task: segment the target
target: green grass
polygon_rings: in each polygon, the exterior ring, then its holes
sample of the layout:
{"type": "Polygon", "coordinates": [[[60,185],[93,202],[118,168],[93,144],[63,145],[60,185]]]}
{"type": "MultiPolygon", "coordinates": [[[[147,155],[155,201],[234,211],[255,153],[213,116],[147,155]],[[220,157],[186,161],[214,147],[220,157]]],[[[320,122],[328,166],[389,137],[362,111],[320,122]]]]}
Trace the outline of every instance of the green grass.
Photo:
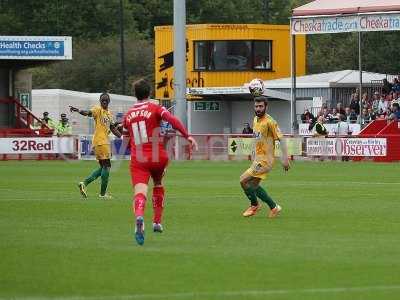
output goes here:
{"type": "MultiPolygon", "coordinates": [[[[75,184],[95,168],[95,162],[36,162],[0,162],[0,299],[126,299],[204,299],[208,300],[235,299],[400,299],[400,253],[399,164],[319,162],[296,162],[288,174],[284,174],[278,164],[264,185],[272,197],[280,203],[284,210],[279,218],[272,220],[266,218],[266,208],[253,218],[242,218],[241,214],[248,204],[238,185],[238,178],[249,162],[187,162],[173,163],[168,170],[166,181],[167,195],[165,217],[165,232],[160,235],[147,230],[145,244],[142,248],[133,241],[133,219],[130,211],[132,194],[127,162],[115,162],[111,176],[110,191],[115,198],[109,202],[97,199],[99,187],[98,181],[89,186],[89,200],[82,201],[75,184]]],[[[151,201],[147,201],[146,226],[151,229],[151,201]]]]}

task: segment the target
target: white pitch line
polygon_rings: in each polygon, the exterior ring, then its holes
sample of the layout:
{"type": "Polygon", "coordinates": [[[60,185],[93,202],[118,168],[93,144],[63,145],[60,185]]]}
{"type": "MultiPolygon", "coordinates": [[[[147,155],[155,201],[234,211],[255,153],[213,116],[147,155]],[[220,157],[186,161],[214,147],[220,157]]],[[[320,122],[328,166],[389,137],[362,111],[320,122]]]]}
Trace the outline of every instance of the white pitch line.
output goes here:
{"type": "Polygon", "coordinates": [[[215,292],[190,292],[163,294],[146,294],[126,295],[104,296],[80,296],[48,297],[47,296],[43,297],[35,296],[37,297],[17,297],[5,298],[1,297],[0,300],[12,299],[15,300],[112,300],[116,299],[125,300],[156,299],[175,298],[194,298],[198,299],[198,297],[227,297],[231,298],[234,297],[274,295],[275,294],[305,294],[328,293],[346,293],[378,291],[400,290],[400,285],[394,285],[390,286],[382,286],[348,287],[324,288],[293,289],[262,290],[233,291],[215,292]]]}

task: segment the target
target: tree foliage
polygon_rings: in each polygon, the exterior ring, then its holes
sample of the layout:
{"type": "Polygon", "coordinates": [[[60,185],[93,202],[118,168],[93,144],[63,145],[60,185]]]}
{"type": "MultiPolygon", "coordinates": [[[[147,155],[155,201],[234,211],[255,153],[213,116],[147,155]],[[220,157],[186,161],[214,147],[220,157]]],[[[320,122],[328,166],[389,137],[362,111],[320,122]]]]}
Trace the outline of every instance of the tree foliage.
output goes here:
{"type": "MultiPolygon", "coordinates": [[[[34,69],[34,88],[62,88],[85,91],[95,91],[108,90],[117,93],[121,92],[119,33],[120,0],[54,0],[48,1],[26,0],[0,0],[0,30],[3,35],[67,35],[73,37],[73,61],[52,64],[44,67],[34,69]]],[[[153,47],[154,25],[171,25],[173,21],[173,0],[122,0],[124,11],[124,21],[126,41],[127,80],[139,78],[145,76],[152,81],[154,77],[153,47]]],[[[312,1],[310,0],[186,0],[187,16],[187,24],[212,23],[255,23],[288,24],[292,9],[312,1]]],[[[358,69],[358,33],[347,33],[346,34],[312,35],[307,37],[307,73],[326,72],[343,69],[358,69]]],[[[400,63],[396,60],[400,38],[400,32],[373,32],[363,34],[363,70],[384,73],[399,73],[400,63]]]]}

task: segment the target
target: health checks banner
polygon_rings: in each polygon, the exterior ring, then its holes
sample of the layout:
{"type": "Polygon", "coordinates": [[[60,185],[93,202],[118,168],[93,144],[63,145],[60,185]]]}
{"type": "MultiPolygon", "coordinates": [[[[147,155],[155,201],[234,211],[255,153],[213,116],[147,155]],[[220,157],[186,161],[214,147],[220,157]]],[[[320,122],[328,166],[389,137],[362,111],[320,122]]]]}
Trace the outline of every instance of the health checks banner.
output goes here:
{"type": "Polygon", "coordinates": [[[0,59],[21,59],[44,60],[68,60],[72,59],[72,37],[60,36],[56,37],[50,36],[0,36],[0,59]]]}
{"type": "Polygon", "coordinates": [[[307,156],[352,156],[369,157],[386,156],[387,150],[387,145],[386,138],[308,138],[307,141],[307,156]]]}
{"type": "Polygon", "coordinates": [[[369,14],[345,16],[325,17],[293,18],[291,22],[291,33],[295,35],[300,34],[311,34],[334,33],[340,33],[358,31],[366,32],[369,31],[389,31],[400,30],[400,13],[393,14],[369,14]]]}

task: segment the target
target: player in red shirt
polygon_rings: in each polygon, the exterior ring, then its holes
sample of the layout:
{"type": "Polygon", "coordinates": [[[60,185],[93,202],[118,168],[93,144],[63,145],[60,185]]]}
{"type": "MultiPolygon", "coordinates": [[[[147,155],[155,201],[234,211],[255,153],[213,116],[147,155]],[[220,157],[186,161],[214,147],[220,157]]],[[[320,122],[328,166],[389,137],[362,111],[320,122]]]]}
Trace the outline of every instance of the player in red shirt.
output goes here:
{"type": "Polygon", "coordinates": [[[151,176],[154,184],[152,200],[153,204],[153,232],[163,232],[163,227],[161,223],[164,204],[165,191],[162,183],[162,179],[168,164],[168,156],[163,144],[163,140],[160,134],[160,124],[163,120],[171,124],[173,128],[180,132],[183,137],[187,139],[193,148],[197,150],[197,144],[195,140],[189,136],[187,131],[181,122],[169,112],[166,108],[154,103],[149,99],[150,91],[150,86],[144,79],[134,83],[134,91],[138,102],[124,115],[123,126],[129,133],[131,152],[131,161],[130,168],[132,183],[134,190],[133,212],[136,219],[135,236],[136,241],[140,245],[144,245],[144,212],[148,188],[148,183],[151,176]]]}

